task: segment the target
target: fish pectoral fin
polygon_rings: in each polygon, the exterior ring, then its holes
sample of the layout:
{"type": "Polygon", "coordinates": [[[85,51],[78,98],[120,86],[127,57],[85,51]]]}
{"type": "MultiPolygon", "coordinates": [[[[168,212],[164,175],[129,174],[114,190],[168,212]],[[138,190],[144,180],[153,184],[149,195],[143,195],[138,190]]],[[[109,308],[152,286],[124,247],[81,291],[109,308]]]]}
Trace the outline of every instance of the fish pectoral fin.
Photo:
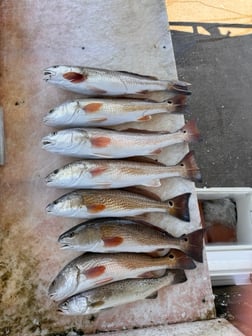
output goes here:
{"type": "Polygon", "coordinates": [[[102,147],[106,147],[111,143],[111,139],[109,137],[105,136],[95,136],[91,138],[90,141],[92,145],[92,146],[102,148],[102,147]]]}
{"type": "Polygon", "coordinates": [[[99,277],[100,276],[105,272],[106,268],[107,267],[100,265],[102,266],[96,266],[84,271],[85,272],[83,272],[87,279],[99,277]]]}
{"type": "Polygon", "coordinates": [[[87,205],[88,212],[93,213],[97,213],[103,211],[106,207],[105,205],[101,204],[93,204],[88,206],[87,205]]]}
{"type": "Polygon", "coordinates": [[[101,175],[103,172],[107,170],[107,167],[103,166],[98,166],[98,167],[90,169],[89,172],[92,176],[93,177],[101,175]]]}
{"type": "Polygon", "coordinates": [[[83,111],[84,109],[86,113],[94,113],[98,111],[99,111],[99,110],[103,104],[104,103],[91,103],[86,105],[83,107],[83,111]]]}
{"type": "Polygon", "coordinates": [[[107,247],[115,247],[121,245],[123,241],[123,238],[119,236],[117,236],[113,237],[103,238],[104,246],[107,247]]]}
{"type": "Polygon", "coordinates": [[[87,80],[88,76],[85,74],[83,74],[75,72],[68,72],[63,75],[63,78],[75,84],[81,83],[82,82],[86,80],[87,80]]]}
{"type": "Polygon", "coordinates": [[[161,153],[162,151],[162,149],[157,149],[149,153],[149,155],[157,155],[161,153]]]}
{"type": "Polygon", "coordinates": [[[91,306],[93,308],[98,308],[104,305],[105,302],[103,300],[100,300],[93,302],[88,305],[91,306]]]}
{"type": "Polygon", "coordinates": [[[147,299],[156,299],[158,296],[158,292],[157,291],[155,292],[150,295],[144,298],[147,299]]]}
{"type": "Polygon", "coordinates": [[[107,93],[107,91],[93,86],[88,86],[88,89],[92,91],[93,91],[94,94],[100,95],[100,94],[102,95],[107,93]]]}
{"type": "Polygon", "coordinates": [[[161,185],[161,183],[159,179],[154,179],[146,183],[141,184],[144,186],[151,187],[160,187],[161,185]]]}
{"type": "Polygon", "coordinates": [[[142,121],[140,122],[144,121],[148,121],[152,119],[152,116],[148,115],[144,116],[142,116],[138,118],[137,117],[137,121],[142,121]]]}

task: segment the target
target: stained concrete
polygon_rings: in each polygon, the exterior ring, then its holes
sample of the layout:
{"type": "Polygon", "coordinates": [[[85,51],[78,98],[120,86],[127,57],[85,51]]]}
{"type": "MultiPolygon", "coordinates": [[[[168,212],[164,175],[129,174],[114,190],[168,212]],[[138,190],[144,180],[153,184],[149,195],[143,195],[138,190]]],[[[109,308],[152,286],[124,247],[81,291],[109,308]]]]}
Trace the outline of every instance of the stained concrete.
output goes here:
{"type": "Polygon", "coordinates": [[[252,83],[252,2],[248,0],[230,1],[223,1],[219,2],[206,0],[201,2],[177,1],[167,0],[167,4],[175,56],[179,78],[192,83],[192,95],[189,102],[190,111],[186,118],[195,118],[203,136],[202,142],[190,147],[195,149],[197,160],[203,174],[203,182],[197,186],[220,187],[251,187],[252,183],[252,113],[252,95],[251,91],[252,83]],[[236,30],[242,35],[236,37],[236,30]]]}

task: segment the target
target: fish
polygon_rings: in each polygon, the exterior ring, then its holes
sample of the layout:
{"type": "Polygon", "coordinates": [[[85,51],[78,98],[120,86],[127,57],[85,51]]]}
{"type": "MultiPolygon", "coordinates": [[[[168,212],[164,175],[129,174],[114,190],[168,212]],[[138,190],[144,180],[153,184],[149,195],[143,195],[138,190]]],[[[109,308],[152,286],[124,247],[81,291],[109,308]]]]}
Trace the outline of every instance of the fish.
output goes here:
{"type": "Polygon", "coordinates": [[[168,113],[173,113],[185,111],[185,96],[181,95],[177,95],[165,102],[157,103],[140,100],[126,99],[90,99],[92,98],[80,99],[66,102],[50,110],[48,114],[43,119],[44,123],[49,126],[58,127],[75,127],[79,126],[84,127],[99,127],[117,125],[129,122],[145,122],[151,120],[153,114],[168,113]]]}
{"type": "Polygon", "coordinates": [[[172,269],[196,269],[196,264],[192,259],[181,251],[172,248],[166,256],[157,258],[143,254],[131,253],[107,253],[103,254],[95,253],[87,253],[77,257],[68,263],[56,276],[50,285],[48,290],[48,294],[51,299],[55,301],[59,301],[81,292],[110,283],[126,279],[143,278],[151,278],[155,277],[155,272],[159,270],[172,269]]]}
{"type": "Polygon", "coordinates": [[[47,82],[55,85],[66,90],[67,90],[90,96],[114,96],[112,97],[120,96],[134,95],[144,96],[146,93],[158,91],[168,91],[188,95],[191,93],[188,89],[189,83],[177,80],[160,80],[156,77],[152,76],[146,76],[124,71],[118,71],[88,67],[65,65],[55,65],[47,68],[43,71],[44,79],[47,82]]]}
{"type": "Polygon", "coordinates": [[[157,187],[161,186],[160,179],[176,177],[180,177],[197,182],[201,181],[201,175],[194,156],[194,152],[192,151],[187,153],[181,161],[177,164],[172,166],[168,166],[149,159],[145,161],[119,160],[98,160],[100,159],[92,160],[83,160],[75,161],[53,171],[46,176],[45,179],[47,186],[61,188],[80,188],[101,189],[105,188],[110,189],[127,187],[136,185],[140,185],[150,187],[157,187]]]}
{"type": "Polygon", "coordinates": [[[118,252],[152,253],[158,250],[175,248],[182,251],[198,262],[202,262],[203,238],[205,230],[201,229],[196,230],[188,234],[184,234],[177,238],[165,231],[147,222],[141,220],[121,218],[100,218],[98,219],[92,219],[86,222],[78,224],[60,235],[58,241],[62,249],[68,249],[76,251],[85,252],[111,253],[118,252]]]}
{"type": "Polygon", "coordinates": [[[142,156],[160,154],[162,148],[175,144],[187,142],[194,142],[200,140],[200,135],[198,130],[194,121],[191,121],[174,133],[145,131],[138,130],[130,131],[120,131],[97,128],[74,128],[55,131],[46,136],[42,140],[42,148],[50,152],[56,153],[64,155],[82,158],[123,158],[135,156],[142,156]]]}
{"type": "Polygon", "coordinates": [[[67,315],[81,315],[96,314],[102,310],[145,299],[154,299],[158,296],[158,292],[161,288],[186,282],[187,280],[184,270],[168,270],[164,276],[158,278],[134,279],[128,279],[115,282],[77,294],[60,303],[57,310],[59,313],[67,315]]]}
{"type": "Polygon", "coordinates": [[[161,212],[178,218],[189,223],[190,217],[188,205],[191,193],[185,193],[165,201],[161,201],[159,197],[151,193],[146,193],[147,197],[140,193],[144,192],[139,189],[134,192],[126,190],[115,189],[109,190],[79,189],[81,190],[75,190],[65,194],[53,202],[47,205],[46,210],[48,214],[59,216],[69,217],[86,218],[113,217],[136,216],[144,213],[155,212],[161,212]]]}

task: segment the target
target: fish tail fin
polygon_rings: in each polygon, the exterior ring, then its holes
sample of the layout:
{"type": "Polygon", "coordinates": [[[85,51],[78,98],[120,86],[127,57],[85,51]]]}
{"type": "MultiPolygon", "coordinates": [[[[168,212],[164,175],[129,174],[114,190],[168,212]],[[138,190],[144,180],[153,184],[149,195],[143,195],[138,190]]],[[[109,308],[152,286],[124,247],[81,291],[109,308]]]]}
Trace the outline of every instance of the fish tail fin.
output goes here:
{"type": "Polygon", "coordinates": [[[205,229],[200,229],[186,235],[182,235],[180,238],[181,242],[181,248],[184,252],[195,260],[199,262],[203,262],[203,239],[205,231],[205,229]]]}
{"type": "Polygon", "coordinates": [[[170,91],[178,93],[185,95],[191,95],[191,91],[189,91],[188,87],[191,84],[183,81],[176,80],[172,80],[174,81],[169,81],[167,84],[167,90],[170,91]]]}
{"type": "Polygon", "coordinates": [[[166,258],[168,267],[170,269],[184,269],[182,270],[188,269],[192,269],[196,268],[196,264],[194,263],[193,259],[184,252],[180,250],[176,249],[171,249],[168,253],[166,257],[164,257],[162,258],[166,258]]]}
{"type": "Polygon", "coordinates": [[[185,168],[183,177],[191,180],[195,182],[201,182],[202,180],[201,174],[196,162],[195,156],[194,155],[194,151],[189,151],[184,157],[178,164],[180,166],[185,168]]]}
{"type": "Polygon", "coordinates": [[[188,207],[189,202],[189,198],[191,194],[192,193],[185,193],[181,195],[180,195],[168,200],[167,203],[167,211],[170,215],[180,219],[184,221],[189,222],[190,221],[189,206],[188,207]]]}
{"type": "Polygon", "coordinates": [[[177,284],[182,283],[188,280],[187,279],[187,278],[184,270],[182,269],[176,269],[174,270],[170,270],[167,272],[172,273],[173,273],[174,277],[172,284],[177,284]]]}
{"type": "Polygon", "coordinates": [[[186,125],[183,126],[180,131],[184,134],[184,140],[187,142],[197,142],[201,140],[201,136],[196,124],[197,123],[193,120],[191,120],[187,122],[186,125]]]}
{"type": "Polygon", "coordinates": [[[167,111],[174,113],[183,113],[187,112],[187,107],[186,100],[187,100],[186,96],[181,94],[177,94],[169,99],[167,99],[167,111]]]}

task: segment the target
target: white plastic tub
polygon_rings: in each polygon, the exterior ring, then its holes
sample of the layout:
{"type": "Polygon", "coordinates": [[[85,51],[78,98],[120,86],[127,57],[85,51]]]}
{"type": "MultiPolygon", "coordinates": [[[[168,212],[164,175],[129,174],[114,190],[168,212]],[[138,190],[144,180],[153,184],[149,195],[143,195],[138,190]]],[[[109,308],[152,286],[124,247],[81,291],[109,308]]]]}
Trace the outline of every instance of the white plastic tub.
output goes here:
{"type": "Polygon", "coordinates": [[[252,188],[196,188],[197,194],[199,200],[210,200],[224,198],[230,198],[236,203],[237,215],[237,243],[219,244],[206,244],[206,250],[209,270],[211,278],[212,284],[216,286],[220,285],[243,284],[247,284],[251,283],[252,265],[252,188]]]}

